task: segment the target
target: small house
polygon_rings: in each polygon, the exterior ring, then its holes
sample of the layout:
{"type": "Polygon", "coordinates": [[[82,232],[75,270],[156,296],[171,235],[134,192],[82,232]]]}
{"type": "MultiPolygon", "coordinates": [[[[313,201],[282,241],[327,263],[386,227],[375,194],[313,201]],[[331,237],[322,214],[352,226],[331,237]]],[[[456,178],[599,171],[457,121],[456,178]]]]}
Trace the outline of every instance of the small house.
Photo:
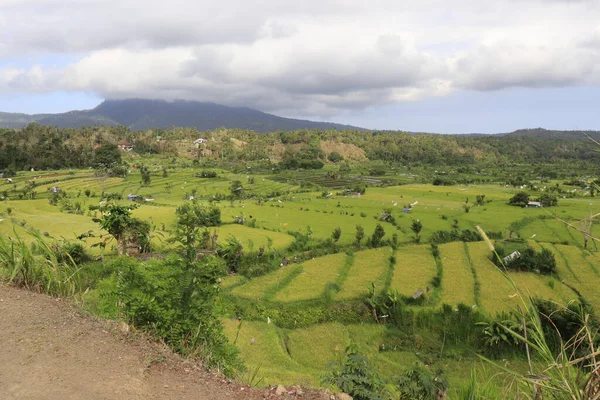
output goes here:
{"type": "Polygon", "coordinates": [[[129,194],[128,196],[128,200],[133,201],[144,201],[144,198],[142,196],[133,194],[129,194]]]}
{"type": "Polygon", "coordinates": [[[529,203],[528,201],[527,207],[532,208],[542,208],[542,206],[541,202],[530,201],[529,203]]]}
{"type": "Polygon", "coordinates": [[[13,183],[13,180],[11,178],[7,178],[7,183],[13,183]]]}
{"type": "Polygon", "coordinates": [[[198,148],[201,146],[204,146],[206,143],[206,139],[202,138],[199,138],[194,141],[194,144],[197,149],[198,148]]]}
{"type": "Polygon", "coordinates": [[[519,251],[515,251],[503,258],[503,262],[505,265],[521,257],[521,253],[519,251]]]}
{"type": "Polygon", "coordinates": [[[121,150],[125,151],[129,151],[133,150],[134,146],[132,143],[126,141],[122,141],[118,143],[118,149],[121,150]]]}
{"type": "Polygon", "coordinates": [[[59,193],[61,192],[59,191],[61,191],[59,187],[55,186],[53,187],[51,187],[51,192],[56,194],[59,193]]]}

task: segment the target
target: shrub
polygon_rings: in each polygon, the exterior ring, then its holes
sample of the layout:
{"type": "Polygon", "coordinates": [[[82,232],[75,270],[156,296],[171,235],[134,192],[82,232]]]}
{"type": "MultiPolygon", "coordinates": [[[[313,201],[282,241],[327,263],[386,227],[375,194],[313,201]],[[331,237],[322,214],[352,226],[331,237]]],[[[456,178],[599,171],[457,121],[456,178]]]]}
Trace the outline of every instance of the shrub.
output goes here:
{"type": "Polygon", "coordinates": [[[510,270],[535,272],[543,274],[552,274],[556,272],[556,261],[553,253],[549,250],[544,248],[539,252],[528,246],[519,250],[520,256],[509,260],[510,259],[502,260],[510,254],[502,245],[497,245],[495,253],[490,254],[492,261],[497,265],[510,270]]]}
{"type": "Polygon", "coordinates": [[[523,207],[527,206],[530,197],[528,193],[521,191],[516,194],[510,199],[509,200],[508,204],[514,206],[518,206],[523,207]]]}
{"type": "Polygon", "coordinates": [[[202,173],[197,174],[196,177],[203,178],[215,178],[217,177],[217,173],[215,171],[205,170],[204,170],[200,172],[202,173]]]}
{"type": "Polygon", "coordinates": [[[346,348],[343,360],[337,364],[334,364],[331,372],[323,379],[323,383],[334,385],[357,400],[382,400],[381,392],[383,391],[384,383],[370,363],[367,357],[359,353],[357,344],[351,344],[346,348]]]}
{"type": "Polygon", "coordinates": [[[544,193],[536,200],[540,202],[543,207],[547,207],[556,206],[558,205],[558,199],[556,195],[553,195],[548,193],[544,193]]]}
{"type": "Polygon", "coordinates": [[[372,236],[371,237],[370,243],[372,247],[378,247],[382,245],[382,240],[385,235],[385,231],[381,224],[377,224],[372,236]]]}
{"type": "Polygon", "coordinates": [[[345,158],[339,153],[337,152],[333,152],[329,154],[328,159],[330,161],[334,163],[336,163],[341,161],[345,158]]]}

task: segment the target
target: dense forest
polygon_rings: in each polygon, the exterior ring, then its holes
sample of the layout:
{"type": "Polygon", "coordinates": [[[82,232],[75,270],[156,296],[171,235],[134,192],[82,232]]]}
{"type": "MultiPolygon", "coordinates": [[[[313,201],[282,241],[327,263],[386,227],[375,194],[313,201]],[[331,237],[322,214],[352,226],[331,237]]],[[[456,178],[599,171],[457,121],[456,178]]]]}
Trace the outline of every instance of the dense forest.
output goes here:
{"type": "Polygon", "coordinates": [[[125,126],[98,126],[78,128],[55,128],[33,123],[22,129],[0,129],[0,170],[82,168],[95,167],[94,150],[102,146],[126,141],[133,145],[133,152],[140,154],[186,155],[191,158],[210,158],[240,162],[265,161],[290,169],[318,169],[328,162],[338,162],[345,157],[354,161],[380,161],[401,164],[462,166],[467,165],[501,165],[519,163],[544,163],[580,160],[598,160],[600,156],[590,139],[600,139],[599,132],[569,132],[547,131],[542,129],[524,130],[502,135],[456,135],[418,134],[394,131],[322,130],[305,130],[258,133],[248,130],[223,128],[211,131],[200,132],[192,128],[150,129],[141,131],[131,131],[125,126]],[[192,144],[196,138],[205,138],[207,142],[198,148],[192,144]]]}

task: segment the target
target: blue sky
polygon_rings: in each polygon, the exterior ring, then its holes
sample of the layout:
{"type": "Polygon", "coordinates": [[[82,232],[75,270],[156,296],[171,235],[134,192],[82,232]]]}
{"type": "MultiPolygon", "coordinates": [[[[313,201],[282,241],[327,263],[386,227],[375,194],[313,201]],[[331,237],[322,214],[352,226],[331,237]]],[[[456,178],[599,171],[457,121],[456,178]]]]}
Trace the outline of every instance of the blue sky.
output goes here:
{"type": "Polygon", "coordinates": [[[284,116],[341,122],[376,129],[396,129],[447,133],[504,132],[527,127],[543,127],[551,129],[600,129],[596,106],[600,98],[600,1],[592,0],[399,0],[344,0],[343,5],[337,0],[263,0],[259,3],[245,0],[171,0],[168,4],[161,0],[120,0],[117,12],[113,0],[1,0],[0,9],[0,112],[49,113],[92,108],[105,99],[137,98],[210,101],[233,106],[247,106],[284,116]]]}

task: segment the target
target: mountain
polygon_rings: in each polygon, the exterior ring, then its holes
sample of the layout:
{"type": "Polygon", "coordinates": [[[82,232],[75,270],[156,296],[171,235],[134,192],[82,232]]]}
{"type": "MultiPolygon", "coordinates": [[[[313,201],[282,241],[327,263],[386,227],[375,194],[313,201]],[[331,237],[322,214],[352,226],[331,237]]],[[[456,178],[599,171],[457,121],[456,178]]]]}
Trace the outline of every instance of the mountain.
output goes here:
{"type": "Polygon", "coordinates": [[[285,118],[244,107],[230,107],[213,103],[189,101],[174,101],[130,99],[126,100],[106,100],[92,110],[72,111],[59,114],[40,114],[32,115],[12,113],[0,113],[0,127],[22,127],[32,122],[36,122],[43,125],[74,128],[83,126],[100,125],[123,125],[128,127],[132,130],[142,130],[150,128],[169,128],[173,126],[188,127],[194,127],[200,131],[216,129],[220,127],[249,129],[258,132],[267,132],[281,130],[312,129],[363,129],[346,125],[297,119],[285,118]]]}

